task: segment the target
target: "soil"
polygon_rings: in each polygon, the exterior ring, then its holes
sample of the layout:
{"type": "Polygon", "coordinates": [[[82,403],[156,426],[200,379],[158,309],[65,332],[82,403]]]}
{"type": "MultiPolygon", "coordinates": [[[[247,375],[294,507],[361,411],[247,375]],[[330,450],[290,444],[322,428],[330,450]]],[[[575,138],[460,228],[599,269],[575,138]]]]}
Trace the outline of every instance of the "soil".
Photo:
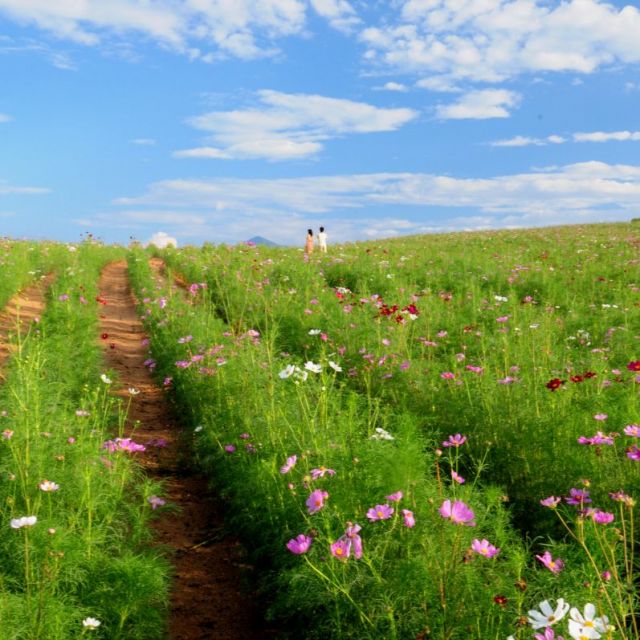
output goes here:
{"type": "Polygon", "coordinates": [[[139,455],[141,464],[153,478],[160,480],[164,486],[162,497],[172,509],[162,508],[153,524],[157,534],[157,543],[167,549],[174,568],[174,582],[171,597],[168,637],[172,640],[264,640],[275,636],[264,630],[260,614],[254,600],[244,587],[251,569],[246,565],[242,548],[226,531],[222,517],[224,505],[210,490],[206,479],[198,474],[190,465],[188,445],[162,389],[155,382],[143,362],[148,358],[148,347],[142,343],[146,336],[136,311],[135,300],[129,285],[126,261],[110,263],[103,271],[99,284],[100,294],[107,304],[101,307],[100,329],[102,346],[107,367],[117,373],[118,390],[113,393],[131,399],[129,433],[135,441],[146,445],[147,451],[139,455]],[[130,396],[128,388],[136,388],[140,394],[130,396]],[[164,441],[165,446],[156,446],[164,441]]]}
{"type": "MultiPolygon", "coordinates": [[[[21,335],[26,334],[34,322],[44,311],[46,304],[46,292],[54,278],[53,274],[50,274],[38,282],[28,287],[11,298],[0,314],[0,368],[15,349],[15,344],[13,340],[19,330],[21,335]]],[[[3,377],[0,371],[0,381],[3,377]]]]}

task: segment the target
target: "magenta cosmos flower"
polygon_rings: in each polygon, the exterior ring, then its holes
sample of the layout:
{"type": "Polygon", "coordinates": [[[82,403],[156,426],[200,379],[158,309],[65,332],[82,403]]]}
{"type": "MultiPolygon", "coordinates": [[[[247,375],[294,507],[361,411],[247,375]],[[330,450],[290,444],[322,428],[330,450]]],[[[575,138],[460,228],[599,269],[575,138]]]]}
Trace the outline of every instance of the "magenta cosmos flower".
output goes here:
{"type": "Polygon", "coordinates": [[[448,440],[442,442],[442,447],[458,447],[465,443],[467,439],[466,436],[459,434],[449,435],[448,440]]]}
{"type": "Polygon", "coordinates": [[[310,514],[314,514],[323,508],[324,502],[329,496],[328,492],[319,489],[313,491],[310,495],[306,502],[307,507],[310,514]]]}
{"type": "Polygon", "coordinates": [[[474,539],[471,545],[471,549],[478,554],[488,558],[492,558],[498,554],[501,550],[490,543],[485,539],[482,540],[474,539]]]}
{"type": "Polygon", "coordinates": [[[560,497],[550,496],[550,497],[543,499],[539,500],[541,505],[552,509],[556,508],[559,503],[560,503],[561,499],[560,497]]]}
{"type": "Polygon", "coordinates": [[[558,558],[554,561],[549,551],[545,551],[542,556],[538,555],[535,556],[543,565],[549,569],[552,573],[557,574],[564,568],[564,561],[558,558]]]}
{"type": "Polygon", "coordinates": [[[394,509],[388,504],[382,505],[376,505],[375,507],[368,510],[366,515],[370,522],[389,519],[394,513],[394,509]]]}
{"type": "Polygon", "coordinates": [[[358,524],[353,524],[349,523],[343,535],[331,545],[331,556],[345,560],[350,556],[352,551],[356,560],[362,559],[362,538],[358,535],[362,527],[358,524]]]}
{"type": "Polygon", "coordinates": [[[361,559],[363,551],[362,541],[359,535],[361,528],[358,524],[354,524],[348,523],[345,534],[335,542],[331,544],[330,550],[332,555],[340,559],[346,560],[352,553],[356,559],[361,559]]]}
{"type": "Polygon", "coordinates": [[[285,464],[280,468],[280,472],[281,474],[285,474],[289,472],[296,464],[297,460],[297,455],[293,455],[288,457],[286,460],[285,464]]]}
{"type": "Polygon", "coordinates": [[[286,544],[287,549],[293,553],[297,555],[303,554],[307,552],[310,547],[312,543],[312,538],[303,534],[299,534],[297,537],[290,540],[286,544]]]}
{"type": "Polygon", "coordinates": [[[413,528],[415,525],[415,518],[413,512],[404,508],[402,511],[404,525],[409,528],[413,528]]]}
{"type": "Polygon", "coordinates": [[[445,500],[439,509],[440,515],[444,518],[451,520],[454,524],[470,526],[476,526],[474,520],[475,516],[474,512],[463,502],[457,500],[452,503],[451,500],[445,500]]]}
{"type": "Polygon", "coordinates": [[[321,467],[312,469],[311,472],[311,478],[314,480],[324,477],[325,475],[334,476],[337,472],[333,469],[322,466],[321,467]]]}
{"type": "Polygon", "coordinates": [[[403,497],[403,493],[402,491],[398,491],[396,492],[386,496],[386,499],[391,502],[399,502],[403,497]]]}
{"type": "Polygon", "coordinates": [[[149,497],[148,496],[147,500],[151,506],[152,510],[156,510],[157,508],[165,505],[166,504],[165,500],[157,496],[154,495],[149,497]]]}

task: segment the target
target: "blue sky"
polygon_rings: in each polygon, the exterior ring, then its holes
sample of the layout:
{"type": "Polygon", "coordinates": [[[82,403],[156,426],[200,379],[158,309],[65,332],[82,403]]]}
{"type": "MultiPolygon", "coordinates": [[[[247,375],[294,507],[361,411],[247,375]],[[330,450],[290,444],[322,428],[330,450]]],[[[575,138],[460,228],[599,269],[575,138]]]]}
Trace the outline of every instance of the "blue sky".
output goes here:
{"type": "Polygon", "coordinates": [[[331,242],[372,239],[419,233],[626,220],[640,216],[640,11],[638,6],[587,0],[386,0],[0,0],[0,235],[73,241],[89,231],[109,242],[146,241],[161,232],[184,244],[238,242],[258,234],[284,244],[303,244],[306,227],[326,226],[331,242]]]}

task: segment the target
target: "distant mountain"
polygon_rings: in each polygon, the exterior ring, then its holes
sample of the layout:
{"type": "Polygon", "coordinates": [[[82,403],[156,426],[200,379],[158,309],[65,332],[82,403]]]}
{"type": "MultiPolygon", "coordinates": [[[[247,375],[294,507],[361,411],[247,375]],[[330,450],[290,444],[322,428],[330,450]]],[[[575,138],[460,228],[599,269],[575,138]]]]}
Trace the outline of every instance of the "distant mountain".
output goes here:
{"type": "Polygon", "coordinates": [[[247,244],[253,244],[266,246],[271,247],[276,247],[280,246],[280,245],[261,236],[255,236],[246,241],[247,244]]]}

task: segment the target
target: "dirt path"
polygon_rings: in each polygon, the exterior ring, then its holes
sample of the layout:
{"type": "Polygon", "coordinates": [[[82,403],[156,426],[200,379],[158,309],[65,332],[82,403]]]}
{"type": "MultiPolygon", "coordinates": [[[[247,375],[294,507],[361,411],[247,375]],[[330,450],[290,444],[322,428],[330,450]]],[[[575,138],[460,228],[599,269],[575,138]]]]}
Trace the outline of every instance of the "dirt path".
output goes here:
{"type": "MultiPolygon", "coordinates": [[[[22,335],[27,332],[34,320],[42,314],[46,306],[46,292],[54,278],[53,273],[12,297],[0,314],[0,368],[16,348],[11,344],[11,339],[19,329],[22,335]]],[[[2,373],[0,373],[0,381],[2,378],[2,373]]]]}
{"type": "Polygon", "coordinates": [[[171,601],[169,637],[173,640],[263,640],[268,636],[260,631],[261,623],[251,600],[241,589],[243,560],[241,547],[226,534],[220,513],[221,508],[207,488],[207,482],[189,467],[188,452],[184,451],[179,435],[180,429],[161,390],[154,382],[143,363],[147,356],[147,348],[142,343],[145,336],[128,282],[126,261],[109,264],[104,270],[99,283],[100,292],[107,303],[101,310],[101,333],[108,336],[101,339],[107,366],[118,372],[122,396],[128,396],[128,388],[133,387],[141,392],[132,398],[130,416],[131,422],[140,421],[135,431],[135,441],[148,445],[141,461],[150,474],[164,482],[165,491],[162,497],[179,509],[162,513],[155,524],[159,544],[170,548],[175,571],[175,580],[171,601]],[[152,444],[163,441],[167,444],[159,447],[152,444]]]}

